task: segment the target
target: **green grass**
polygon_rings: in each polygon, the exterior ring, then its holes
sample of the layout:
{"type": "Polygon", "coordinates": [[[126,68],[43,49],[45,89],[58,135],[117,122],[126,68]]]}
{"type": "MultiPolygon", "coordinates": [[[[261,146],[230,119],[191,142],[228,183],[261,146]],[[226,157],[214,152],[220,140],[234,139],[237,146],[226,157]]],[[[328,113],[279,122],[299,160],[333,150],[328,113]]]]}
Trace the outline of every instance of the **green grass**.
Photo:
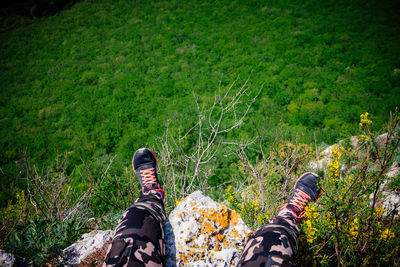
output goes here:
{"type": "Polygon", "coordinates": [[[138,1],[123,1],[84,1],[51,17],[34,19],[28,24],[0,33],[0,79],[1,87],[0,108],[1,128],[0,132],[2,189],[0,205],[4,206],[14,193],[8,185],[22,186],[15,162],[21,160],[24,150],[35,165],[46,166],[55,158],[57,152],[69,152],[70,165],[78,168],[86,161],[108,154],[119,154],[115,166],[116,171],[127,165],[134,150],[141,146],[153,146],[168,124],[173,129],[189,129],[196,117],[192,91],[199,95],[201,103],[210,103],[221,79],[223,86],[230,84],[239,75],[242,82],[252,73],[249,85],[256,90],[262,87],[261,94],[244,127],[240,128],[235,135],[254,136],[260,132],[267,137],[266,146],[271,143],[282,119],[289,137],[311,144],[315,132],[318,144],[323,141],[329,143],[355,133],[355,126],[362,112],[369,111],[377,129],[386,121],[389,114],[400,102],[400,21],[394,1],[138,1]]]}

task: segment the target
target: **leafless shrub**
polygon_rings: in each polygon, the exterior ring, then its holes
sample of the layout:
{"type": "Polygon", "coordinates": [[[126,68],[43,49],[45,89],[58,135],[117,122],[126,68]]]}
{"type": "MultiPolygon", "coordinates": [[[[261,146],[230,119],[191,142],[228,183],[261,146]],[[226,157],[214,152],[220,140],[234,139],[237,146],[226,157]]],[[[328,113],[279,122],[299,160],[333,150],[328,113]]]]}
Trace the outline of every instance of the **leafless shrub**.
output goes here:
{"type": "Polygon", "coordinates": [[[164,184],[169,185],[164,188],[167,192],[166,196],[170,198],[168,201],[172,201],[183,197],[195,189],[201,189],[205,192],[208,187],[207,183],[208,179],[213,173],[215,166],[212,165],[217,157],[226,157],[233,151],[225,148],[236,143],[234,142],[228,142],[225,137],[227,133],[231,132],[242,125],[251,107],[259,95],[260,91],[254,94],[248,86],[248,78],[241,86],[237,86],[237,79],[223,93],[223,88],[219,85],[218,91],[215,95],[213,103],[210,107],[201,106],[196,95],[193,92],[197,113],[197,120],[191,129],[181,136],[175,136],[168,128],[158,142],[159,164],[159,172],[163,178],[164,184]],[[196,134],[197,136],[193,149],[185,150],[184,143],[190,134],[196,134]]]}
{"type": "Polygon", "coordinates": [[[67,164],[66,157],[57,156],[54,168],[48,168],[44,171],[39,171],[35,166],[32,168],[26,155],[25,156],[25,164],[27,185],[27,189],[29,200],[36,212],[50,221],[64,222],[88,211],[85,207],[88,203],[96,188],[104,179],[115,157],[111,159],[107,167],[99,179],[91,179],[86,182],[86,187],[79,190],[74,184],[72,175],[67,173],[67,164]]]}

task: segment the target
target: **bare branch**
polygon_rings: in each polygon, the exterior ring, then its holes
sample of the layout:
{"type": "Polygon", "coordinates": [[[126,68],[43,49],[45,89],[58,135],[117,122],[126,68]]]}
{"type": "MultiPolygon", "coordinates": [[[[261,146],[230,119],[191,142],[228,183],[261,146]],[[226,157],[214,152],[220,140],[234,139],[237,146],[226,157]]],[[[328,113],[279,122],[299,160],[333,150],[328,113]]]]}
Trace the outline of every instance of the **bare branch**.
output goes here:
{"type": "Polygon", "coordinates": [[[160,171],[163,175],[163,179],[171,185],[173,185],[170,193],[176,197],[181,197],[185,195],[196,187],[205,189],[208,188],[207,183],[208,178],[212,173],[213,167],[212,162],[218,157],[232,155],[233,150],[228,147],[232,145],[223,135],[234,130],[242,125],[252,106],[261,92],[261,88],[254,97],[250,97],[251,92],[248,84],[250,77],[240,86],[236,86],[239,79],[238,76],[223,92],[221,79],[220,81],[212,103],[208,108],[200,105],[198,98],[194,92],[193,94],[197,116],[197,120],[189,130],[181,137],[180,133],[178,139],[174,138],[168,128],[158,143],[161,158],[160,161],[160,171]],[[184,151],[182,144],[189,135],[195,133],[197,135],[195,143],[189,151],[184,151]]]}

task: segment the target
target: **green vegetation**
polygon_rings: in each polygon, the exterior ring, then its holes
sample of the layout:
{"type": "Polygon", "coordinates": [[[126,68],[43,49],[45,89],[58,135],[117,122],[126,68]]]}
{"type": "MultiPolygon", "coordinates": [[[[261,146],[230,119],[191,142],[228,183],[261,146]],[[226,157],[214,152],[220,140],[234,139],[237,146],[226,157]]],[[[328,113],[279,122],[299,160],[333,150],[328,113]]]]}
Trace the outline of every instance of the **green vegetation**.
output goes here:
{"type": "MultiPolygon", "coordinates": [[[[299,239],[299,250],[294,263],[299,266],[396,266],[399,259],[400,238],[396,238],[400,233],[397,204],[387,205],[386,201],[390,193],[392,197],[399,188],[398,183],[400,174],[394,175],[391,167],[394,162],[398,161],[400,140],[400,114],[396,112],[388,124],[386,135],[376,136],[370,129],[372,121],[368,117],[368,113],[362,114],[360,122],[361,130],[356,140],[346,140],[330,148],[331,156],[325,155],[326,167],[317,169],[321,178],[319,185],[322,192],[317,203],[309,202],[305,208],[305,213],[300,224],[302,230],[299,239]]],[[[244,220],[255,229],[264,224],[270,218],[274,216],[288,199],[299,176],[308,170],[311,160],[316,164],[315,153],[311,147],[304,144],[293,144],[281,139],[273,150],[255,163],[242,154],[238,166],[240,171],[247,176],[248,186],[241,188],[236,185],[234,190],[232,186],[227,187],[225,197],[230,206],[239,212],[244,220]]],[[[232,182],[241,183],[240,179],[236,179],[232,182]]]]}
{"type": "MultiPolygon", "coordinates": [[[[7,16],[1,17],[0,48],[0,144],[2,151],[0,168],[1,247],[7,245],[22,255],[29,256],[28,250],[22,252],[15,248],[18,240],[32,239],[34,233],[45,230],[50,237],[47,244],[38,241],[36,263],[47,261],[60,246],[52,240],[72,241],[61,237],[51,226],[44,229],[41,225],[57,225],[75,230],[110,225],[110,220],[102,218],[125,208],[138,194],[139,186],[130,167],[130,160],[137,147],[148,146],[160,152],[168,134],[176,141],[199,121],[195,98],[201,109],[209,109],[220,86],[224,93],[235,79],[240,87],[249,76],[250,97],[260,90],[260,94],[253,104],[242,125],[231,132],[221,134],[219,141],[238,141],[257,139],[265,153],[276,152],[273,157],[277,164],[296,142],[304,143],[304,152],[321,143],[333,143],[340,139],[359,133],[359,114],[369,111],[374,122],[372,131],[380,130],[386,124],[388,115],[400,102],[400,6],[393,0],[375,1],[208,1],[87,1],[78,2],[68,9],[46,18],[11,18],[16,21],[11,27],[7,16]],[[82,203],[87,209],[86,219],[92,216],[94,221],[79,222],[63,218],[43,218],[44,213],[31,206],[26,192],[22,200],[21,195],[29,184],[26,175],[26,163],[31,166],[32,178],[55,180],[59,177],[67,177],[63,184],[74,189],[74,198],[90,192],[82,203]],[[61,167],[55,161],[60,155],[69,163],[61,167]],[[273,145],[278,137],[287,142],[278,147],[273,145]],[[111,167],[105,171],[111,160],[111,167]]],[[[210,188],[208,193],[220,199],[222,185],[243,186],[235,183],[233,177],[246,177],[245,172],[236,167],[240,150],[236,155],[227,153],[226,146],[219,151],[229,157],[217,157],[210,163],[212,174],[205,169],[197,175],[191,168],[195,187],[210,188]],[[211,188],[201,184],[202,176],[211,188]]],[[[196,127],[181,143],[174,160],[180,162],[196,149],[198,131],[196,127]]],[[[178,184],[178,193],[171,194],[166,203],[168,210],[174,206],[174,199],[186,194],[185,184],[178,184]]],[[[49,200],[55,192],[71,197],[54,182],[52,187],[46,188],[49,200]]],[[[260,150],[248,152],[250,161],[260,158],[260,150]]],[[[235,117],[231,114],[224,123],[229,125],[235,117]]],[[[253,222],[262,222],[266,218],[255,216],[253,222]]],[[[280,180],[277,174],[272,181],[280,180]]]]}

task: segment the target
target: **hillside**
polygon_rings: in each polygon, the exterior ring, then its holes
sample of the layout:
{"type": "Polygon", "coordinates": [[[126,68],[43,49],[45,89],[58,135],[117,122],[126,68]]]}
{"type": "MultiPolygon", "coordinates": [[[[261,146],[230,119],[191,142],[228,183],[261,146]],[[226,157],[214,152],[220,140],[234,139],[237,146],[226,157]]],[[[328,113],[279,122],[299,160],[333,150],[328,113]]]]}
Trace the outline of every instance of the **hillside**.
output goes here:
{"type": "Polygon", "coordinates": [[[399,17],[393,1],[340,1],[322,3],[318,1],[295,2],[291,1],[275,1],[262,4],[256,1],[194,2],[94,1],[85,1],[51,17],[34,19],[31,24],[1,33],[1,139],[2,155],[1,163],[6,185],[15,177],[14,161],[20,159],[23,151],[37,164],[45,166],[55,158],[57,152],[69,152],[71,160],[75,165],[94,157],[117,153],[124,159],[131,156],[133,149],[144,145],[151,146],[166,127],[187,130],[196,116],[192,91],[199,95],[201,103],[211,102],[221,80],[223,87],[234,81],[239,74],[242,81],[251,74],[250,86],[256,90],[263,88],[248,123],[238,132],[254,136],[252,120],[265,127],[259,127],[271,141],[281,117],[291,134],[311,144],[315,131],[318,141],[333,142],[339,138],[354,133],[359,114],[367,110],[373,115],[378,129],[399,101],[399,32],[399,17]]]}
{"type": "MultiPolygon", "coordinates": [[[[371,132],[378,133],[387,125],[389,116],[400,102],[400,5],[394,0],[344,1],[166,1],[90,0],[78,2],[48,17],[24,18],[1,12],[0,51],[0,145],[3,153],[0,159],[0,204],[3,229],[10,227],[10,232],[3,231],[0,239],[2,248],[14,233],[25,233],[28,226],[43,230],[53,220],[58,224],[70,207],[60,206],[53,216],[43,217],[46,213],[30,206],[32,189],[36,187],[48,193],[43,202],[62,202],[56,195],[72,200],[71,206],[87,207],[87,218],[94,218],[94,228],[110,226],[116,214],[128,206],[139,193],[139,186],[129,166],[134,150],[144,146],[153,148],[162,158],[160,170],[165,185],[174,185],[166,201],[167,209],[172,210],[176,201],[198,188],[217,200],[223,200],[221,192],[230,186],[238,192],[255,181],[248,179],[243,162],[247,159],[255,170],[266,154],[279,163],[293,146],[303,152],[298,161],[305,162],[311,154],[338,140],[365,133],[359,125],[361,114],[369,113],[371,132]],[[214,134],[212,125],[224,113],[220,129],[234,129],[214,134]],[[207,141],[212,141],[211,150],[206,147],[207,141]],[[78,201],[87,192],[87,200],[78,201]],[[7,25],[7,21],[15,21],[14,25],[7,25]],[[6,223],[14,220],[12,227],[6,223]]],[[[61,247],[74,241],[88,224],[75,222],[63,226],[79,229],[63,239],[64,244],[47,244],[61,247]]],[[[276,174],[265,174],[273,184],[282,180],[282,173],[276,174]]]]}

